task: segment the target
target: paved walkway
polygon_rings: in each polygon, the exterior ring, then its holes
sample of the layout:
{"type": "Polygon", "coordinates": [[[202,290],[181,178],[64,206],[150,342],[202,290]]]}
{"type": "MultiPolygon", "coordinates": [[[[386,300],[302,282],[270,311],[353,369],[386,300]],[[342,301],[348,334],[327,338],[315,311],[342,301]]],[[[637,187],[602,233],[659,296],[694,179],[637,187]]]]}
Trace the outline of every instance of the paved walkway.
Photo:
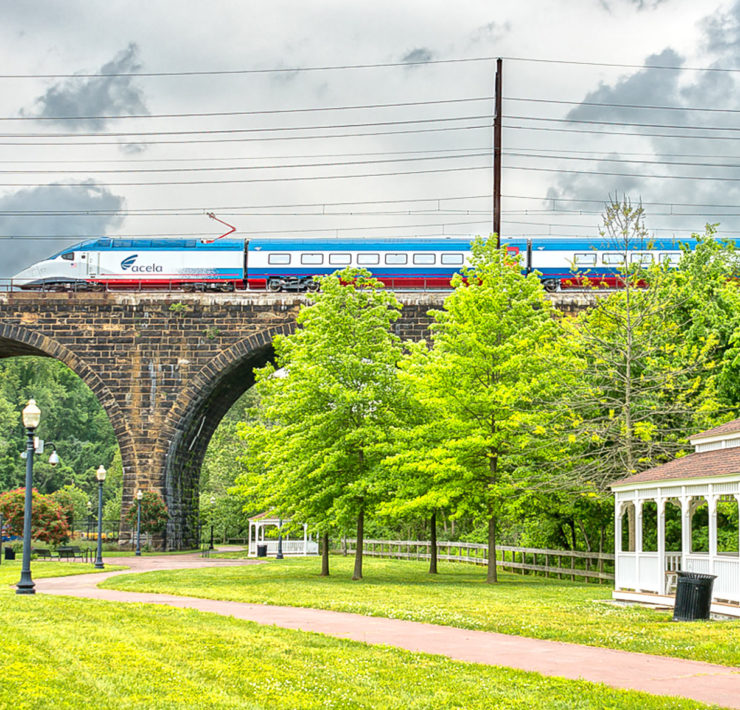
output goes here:
{"type": "Polygon", "coordinates": [[[388,645],[410,650],[442,655],[456,660],[517,668],[549,675],[604,683],[617,688],[640,690],[659,695],[680,696],[740,710],[740,669],[686,660],[478,631],[414,622],[323,610],[210,600],[162,594],[124,592],[97,588],[98,583],[115,575],[154,570],[257,564],[255,560],[217,560],[188,555],[109,558],[106,563],[130,565],[131,570],[36,580],[36,592],[123,602],[154,603],[209,612],[280,627],[320,633],[367,643],[388,645]]]}

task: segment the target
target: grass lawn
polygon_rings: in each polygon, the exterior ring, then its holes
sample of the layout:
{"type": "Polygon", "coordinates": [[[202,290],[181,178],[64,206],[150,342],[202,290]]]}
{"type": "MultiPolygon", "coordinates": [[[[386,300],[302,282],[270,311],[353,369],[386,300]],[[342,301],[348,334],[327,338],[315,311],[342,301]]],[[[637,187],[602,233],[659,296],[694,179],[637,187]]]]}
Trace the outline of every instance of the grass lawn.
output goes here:
{"type": "Polygon", "coordinates": [[[486,585],[484,568],[457,563],[440,565],[440,575],[428,575],[426,562],[366,558],[363,581],[351,582],[352,557],[331,557],[332,577],[319,578],[319,558],[291,559],[241,567],[149,572],[144,574],[118,576],[103,583],[105,587],[131,591],[159,592],[224,600],[322,608],[563,641],[707,661],[732,666],[740,666],[740,621],[672,623],[671,614],[638,607],[618,607],[608,603],[612,589],[607,585],[584,584],[541,577],[501,574],[498,585],[486,585]]]}
{"type": "MultiPolygon", "coordinates": [[[[33,580],[48,577],[59,577],[95,573],[99,572],[90,563],[59,561],[52,562],[31,560],[31,575],[33,580]]],[[[17,584],[20,579],[22,564],[21,560],[8,561],[4,559],[0,565],[0,589],[8,586],[17,584]]],[[[125,565],[114,566],[106,565],[105,571],[111,571],[128,569],[125,565]]]]}
{"type": "Polygon", "coordinates": [[[0,707],[21,710],[127,709],[152,710],[215,708],[266,708],[270,710],[325,708],[469,709],[510,708],[557,710],[619,708],[650,710],[660,708],[706,708],[695,702],[611,689],[601,685],[543,677],[537,674],[452,661],[439,657],[334,639],[325,636],[275,628],[201,612],[148,605],[124,604],[39,595],[22,597],[0,589],[0,707]]]}

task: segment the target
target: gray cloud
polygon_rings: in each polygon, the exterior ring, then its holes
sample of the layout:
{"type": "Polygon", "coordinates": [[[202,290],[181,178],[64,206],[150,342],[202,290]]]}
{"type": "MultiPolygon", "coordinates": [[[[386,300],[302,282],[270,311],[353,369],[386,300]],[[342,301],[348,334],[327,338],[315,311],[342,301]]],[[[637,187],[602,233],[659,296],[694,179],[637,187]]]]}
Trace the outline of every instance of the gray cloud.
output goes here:
{"type": "Polygon", "coordinates": [[[0,243],[3,255],[0,265],[0,278],[8,278],[24,268],[71,244],[82,240],[88,235],[102,236],[110,229],[120,225],[121,219],[117,213],[125,206],[123,198],[88,180],[84,187],[72,186],[43,186],[22,190],[0,197],[0,234],[14,239],[3,239],[0,243]],[[61,214],[24,216],[20,213],[25,211],[44,212],[56,212],[61,214]],[[107,210],[114,214],[84,214],[86,212],[107,210]],[[82,214],[63,214],[67,212],[74,212],[82,214]]]}
{"type": "MultiPolygon", "coordinates": [[[[105,76],[101,77],[67,79],[52,86],[36,100],[34,109],[28,112],[21,112],[25,115],[51,119],[55,117],[72,116],[88,117],[133,115],[149,113],[142,90],[135,85],[135,76],[105,76]]],[[[131,43],[110,61],[102,66],[98,73],[103,74],[124,74],[137,72],[142,67],[137,60],[138,47],[135,43],[131,43]]],[[[109,122],[102,118],[82,118],[78,120],[50,121],[44,122],[59,125],[71,130],[102,130],[109,122]]]]}
{"type": "MultiPolygon", "coordinates": [[[[671,203],[680,211],[683,204],[735,204],[740,197],[740,169],[716,167],[707,164],[727,162],[727,156],[740,154],[740,141],[708,139],[720,135],[717,131],[702,131],[695,128],[703,126],[736,128],[736,114],[692,111],[693,108],[740,109],[740,102],[733,74],[724,72],[685,72],[679,69],[652,69],[649,65],[679,67],[685,63],[683,57],[668,47],[660,53],[648,57],[643,68],[610,84],[602,83],[584,97],[583,103],[566,114],[568,119],[650,124],[646,127],[614,126],[613,131],[631,134],[595,138],[584,134],[583,141],[593,141],[595,150],[602,150],[607,141],[613,152],[615,144],[624,146],[610,157],[641,160],[646,162],[624,163],[597,162],[585,163],[565,161],[562,168],[596,173],[629,173],[638,176],[563,173],[548,191],[548,198],[560,198],[607,201],[609,194],[626,194],[634,201],[671,203]],[[592,106],[588,103],[646,105],[658,108],[638,109],[615,106],[592,106]],[[678,176],[675,178],[651,178],[650,174],[678,176]],[[636,156],[625,155],[629,151],[653,154],[636,156]],[[679,126],[673,129],[659,127],[662,125],[679,126]],[[698,179],[682,179],[691,175],[698,179]]],[[[713,217],[711,208],[693,210],[692,229],[700,229],[705,222],[721,222],[724,231],[740,229],[739,220],[724,216],[713,217]]],[[[735,32],[735,40],[728,34],[714,59],[726,66],[731,55],[740,32],[735,32]]],[[[706,44],[720,23],[724,27],[728,26],[728,18],[705,20],[700,26],[705,33],[701,40],[706,44]]],[[[669,230],[679,223],[667,217],[649,220],[652,226],[658,225],[669,230]]],[[[740,28],[740,2],[733,7],[732,25],[740,28]]],[[[574,124],[588,130],[609,131],[611,126],[574,124]]],[[[587,204],[567,203],[568,208],[586,208],[587,204]]]]}
{"type": "Polygon", "coordinates": [[[511,29],[511,25],[508,21],[502,24],[495,21],[492,21],[477,28],[471,33],[470,40],[470,44],[489,44],[493,42],[500,41],[511,29]]]}
{"type": "Polygon", "coordinates": [[[402,57],[400,61],[406,63],[413,64],[413,63],[429,61],[433,59],[434,55],[432,51],[425,47],[420,47],[412,50],[402,57]]]}

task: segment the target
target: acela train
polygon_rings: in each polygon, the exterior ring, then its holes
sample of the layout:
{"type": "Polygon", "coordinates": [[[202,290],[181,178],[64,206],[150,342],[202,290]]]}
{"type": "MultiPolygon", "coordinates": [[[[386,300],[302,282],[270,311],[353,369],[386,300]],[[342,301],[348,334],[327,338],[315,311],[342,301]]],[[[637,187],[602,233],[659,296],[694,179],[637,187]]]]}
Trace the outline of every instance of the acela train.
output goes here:
{"type": "MultiPolygon", "coordinates": [[[[350,266],[366,268],[389,288],[410,289],[449,289],[451,277],[469,262],[471,239],[455,237],[417,238],[336,238],[319,239],[260,238],[247,240],[226,239],[210,242],[194,239],[119,239],[101,238],[76,244],[30,266],[13,277],[13,284],[23,289],[76,290],[101,288],[118,289],[168,289],[229,291],[248,289],[275,291],[294,290],[311,290],[317,287],[312,277],[329,274],[350,266]]],[[[625,258],[646,266],[653,263],[677,264],[682,254],[678,241],[656,240],[647,248],[620,250],[599,239],[573,238],[513,239],[504,240],[508,249],[519,256],[523,272],[536,271],[549,291],[580,285],[584,279],[608,287],[618,286],[625,258]]],[[[696,241],[681,240],[691,249],[696,241]]]]}

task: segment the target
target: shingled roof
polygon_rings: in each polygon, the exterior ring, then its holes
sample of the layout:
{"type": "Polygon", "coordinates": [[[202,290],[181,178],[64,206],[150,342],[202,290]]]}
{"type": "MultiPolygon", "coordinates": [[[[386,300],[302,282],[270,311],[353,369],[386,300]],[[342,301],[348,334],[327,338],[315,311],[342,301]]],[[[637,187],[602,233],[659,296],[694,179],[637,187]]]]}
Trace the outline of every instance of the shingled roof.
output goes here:
{"type": "MultiPolygon", "coordinates": [[[[618,486],[626,483],[657,482],[670,482],[683,479],[701,478],[736,474],[740,475],[740,447],[725,449],[720,449],[699,453],[693,453],[665,464],[616,481],[612,486],[618,486]]],[[[731,423],[722,426],[727,427],[731,423]]],[[[714,431],[723,427],[717,427],[714,431]]]]}
{"type": "Polygon", "coordinates": [[[692,442],[695,440],[713,437],[725,434],[740,433],[740,419],[736,419],[708,430],[691,436],[690,439],[692,442]]]}

